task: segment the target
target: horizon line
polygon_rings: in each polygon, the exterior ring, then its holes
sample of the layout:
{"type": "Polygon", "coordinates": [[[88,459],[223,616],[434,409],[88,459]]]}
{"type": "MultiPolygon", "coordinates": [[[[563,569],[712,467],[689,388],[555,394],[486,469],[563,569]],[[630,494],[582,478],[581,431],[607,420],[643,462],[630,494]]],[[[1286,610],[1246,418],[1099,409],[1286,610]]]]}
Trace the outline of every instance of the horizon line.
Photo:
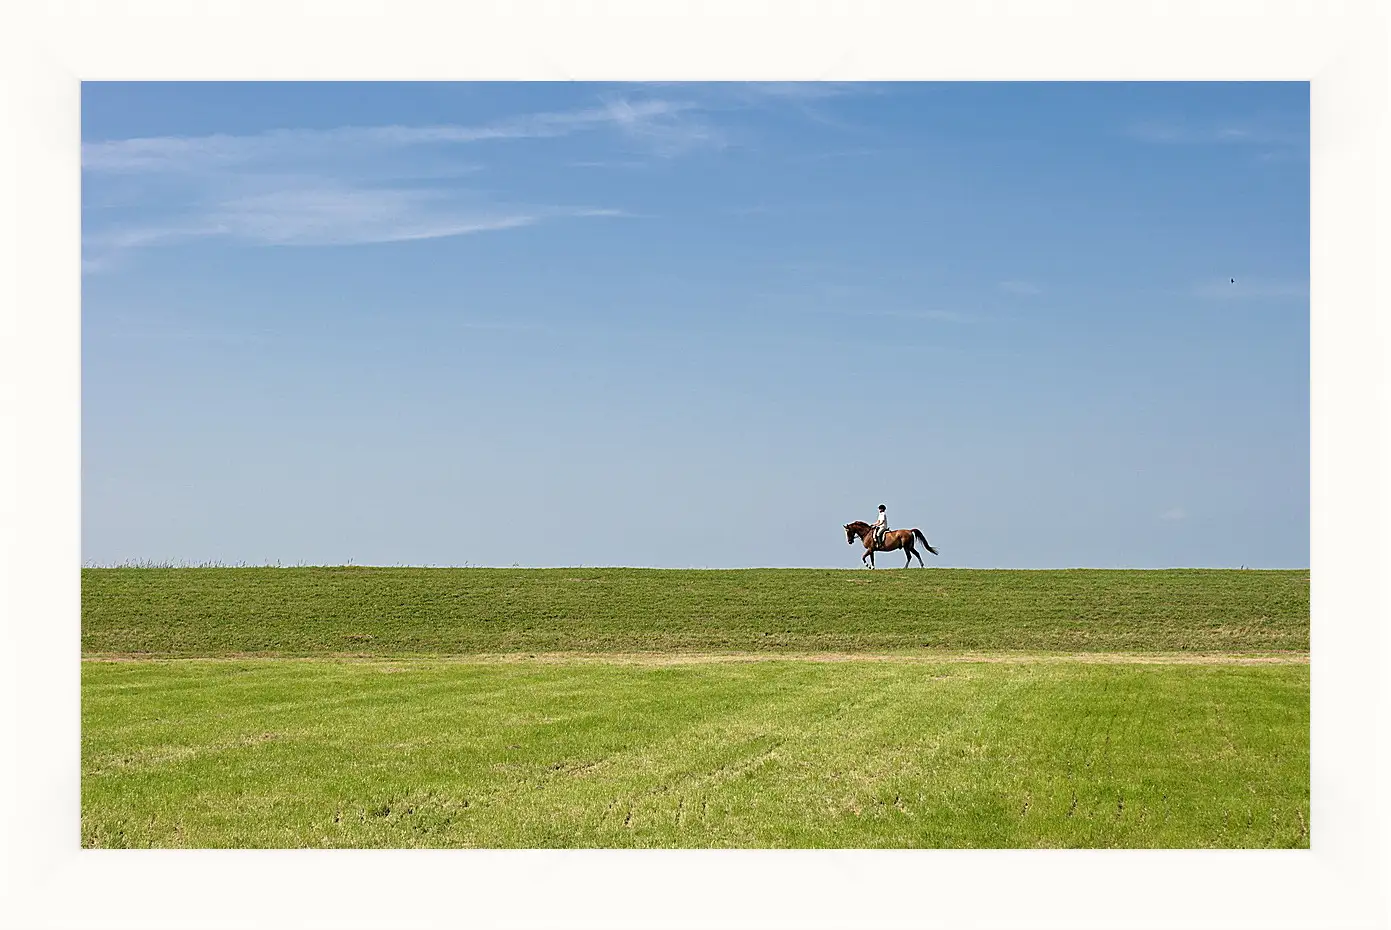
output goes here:
{"type": "MultiPolygon", "coordinates": [[[[254,563],[192,562],[180,563],[149,560],[132,560],[123,562],[93,564],[84,561],[80,570],[274,569],[400,569],[518,571],[602,570],[687,572],[692,571],[906,571],[901,566],[872,569],[861,566],[741,566],[737,567],[705,566],[669,567],[615,564],[530,566],[510,565],[407,563],[380,564],[374,563],[254,563]]],[[[1049,567],[975,566],[934,566],[935,570],[962,571],[1311,571],[1310,566],[1243,566],[1170,565],[1166,566],[1090,566],[1084,565],[1049,567]]],[[[919,566],[915,571],[930,571],[919,566]]]]}

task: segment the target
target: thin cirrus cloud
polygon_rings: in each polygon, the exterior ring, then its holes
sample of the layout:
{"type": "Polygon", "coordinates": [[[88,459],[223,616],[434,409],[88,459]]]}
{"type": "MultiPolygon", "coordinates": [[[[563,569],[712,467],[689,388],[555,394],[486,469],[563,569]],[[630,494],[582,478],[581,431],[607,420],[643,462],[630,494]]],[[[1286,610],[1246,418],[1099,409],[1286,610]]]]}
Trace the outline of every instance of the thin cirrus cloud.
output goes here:
{"type": "Polygon", "coordinates": [[[84,272],[113,269],[130,251],[192,239],[221,238],[257,245],[346,245],[440,238],[524,227],[559,218],[632,216],[626,211],[609,207],[505,203],[456,187],[457,179],[479,169],[453,158],[458,145],[495,140],[547,139],[606,129],[645,154],[671,158],[699,148],[724,146],[723,135],[694,115],[697,105],[679,101],[607,99],[600,106],[566,112],[529,114],[478,125],[376,126],[277,130],[247,135],[168,136],[99,141],[83,145],[83,166],[90,209],[84,213],[84,272]]]}
{"type": "Polygon", "coordinates": [[[320,188],[260,193],[224,202],[208,216],[205,231],[207,235],[223,235],[249,242],[295,245],[339,245],[435,238],[528,226],[547,218],[559,216],[620,216],[617,210],[554,208],[500,210],[457,205],[436,191],[320,188]]]}
{"type": "Polygon", "coordinates": [[[84,236],[84,270],[90,273],[113,268],[124,254],[139,248],[197,239],[221,238],[251,245],[328,246],[413,241],[527,227],[546,220],[569,217],[615,217],[627,215],[621,210],[554,206],[501,207],[460,203],[437,192],[429,191],[322,186],[311,188],[273,190],[199,206],[158,223],[103,229],[84,236]]]}
{"type": "Polygon", "coordinates": [[[215,170],[352,153],[359,156],[418,146],[457,144],[494,140],[556,138],[583,131],[612,128],[639,140],[655,140],[663,153],[674,154],[705,143],[720,143],[719,133],[702,122],[687,116],[697,105],[681,101],[653,100],[630,101],[613,97],[600,106],[567,112],[529,114],[475,126],[449,124],[416,126],[395,125],[322,129],[284,129],[243,136],[219,134],[194,137],[169,136],[102,141],[83,145],[83,170],[90,172],[115,173],[215,170]]]}

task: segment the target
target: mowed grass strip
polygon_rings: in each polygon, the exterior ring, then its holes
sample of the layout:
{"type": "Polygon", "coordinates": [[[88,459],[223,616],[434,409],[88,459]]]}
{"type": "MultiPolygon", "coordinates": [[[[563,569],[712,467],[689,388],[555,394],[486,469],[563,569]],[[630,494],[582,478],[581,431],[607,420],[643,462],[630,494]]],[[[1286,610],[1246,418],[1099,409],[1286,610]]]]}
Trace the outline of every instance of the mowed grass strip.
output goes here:
{"type": "Polygon", "coordinates": [[[1260,666],[1066,663],[715,662],[643,666],[594,663],[302,660],[83,662],[82,844],[87,847],[1307,847],[1309,843],[1309,668],[1295,663],[1260,666]]]}
{"type": "Polygon", "coordinates": [[[680,571],[623,569],[193,568],[161,569],[84,569],[82,575],[82,641],[84,654],[167,656],[458,655],[517,652],[709,652],[844,653],[919,650],[1062,652],[1307,652],[1309,645],[1309,571],[1176,570],[1172,571],[796,570],[680,571]]]}

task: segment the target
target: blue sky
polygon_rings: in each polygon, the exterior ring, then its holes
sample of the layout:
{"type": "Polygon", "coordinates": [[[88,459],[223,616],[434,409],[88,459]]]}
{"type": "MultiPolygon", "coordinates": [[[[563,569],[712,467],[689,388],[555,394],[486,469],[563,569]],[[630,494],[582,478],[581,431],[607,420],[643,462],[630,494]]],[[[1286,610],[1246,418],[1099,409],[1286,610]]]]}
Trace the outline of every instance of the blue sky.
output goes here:
{"type": "Polygon", "coordinates": [[[83,89],[83,558],[88,561],[707,566],[857,566],[840,525],[887,504],[892,525],[922,527],[947,567],[1303,567],[1309,564],[1309,103],[1307,84],[86,84],[83,89]]]}

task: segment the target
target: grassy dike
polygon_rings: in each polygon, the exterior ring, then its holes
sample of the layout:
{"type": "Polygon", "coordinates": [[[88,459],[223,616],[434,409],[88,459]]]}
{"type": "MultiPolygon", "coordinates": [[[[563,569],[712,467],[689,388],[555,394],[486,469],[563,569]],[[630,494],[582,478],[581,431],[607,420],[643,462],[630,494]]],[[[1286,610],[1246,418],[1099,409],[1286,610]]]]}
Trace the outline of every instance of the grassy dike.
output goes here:
{"type": "Polygon", "coordinates": [[[606,569],[407,569],[385,568],[215,569],[86,569],[82,579],[83,654],[162,656],[458,655],[518,652],[879,652],[937,650],[1052,652],[1301,652],[1309,649],[1309,571],[1140,571],[800,570],[689,571],[606,569]]]}

